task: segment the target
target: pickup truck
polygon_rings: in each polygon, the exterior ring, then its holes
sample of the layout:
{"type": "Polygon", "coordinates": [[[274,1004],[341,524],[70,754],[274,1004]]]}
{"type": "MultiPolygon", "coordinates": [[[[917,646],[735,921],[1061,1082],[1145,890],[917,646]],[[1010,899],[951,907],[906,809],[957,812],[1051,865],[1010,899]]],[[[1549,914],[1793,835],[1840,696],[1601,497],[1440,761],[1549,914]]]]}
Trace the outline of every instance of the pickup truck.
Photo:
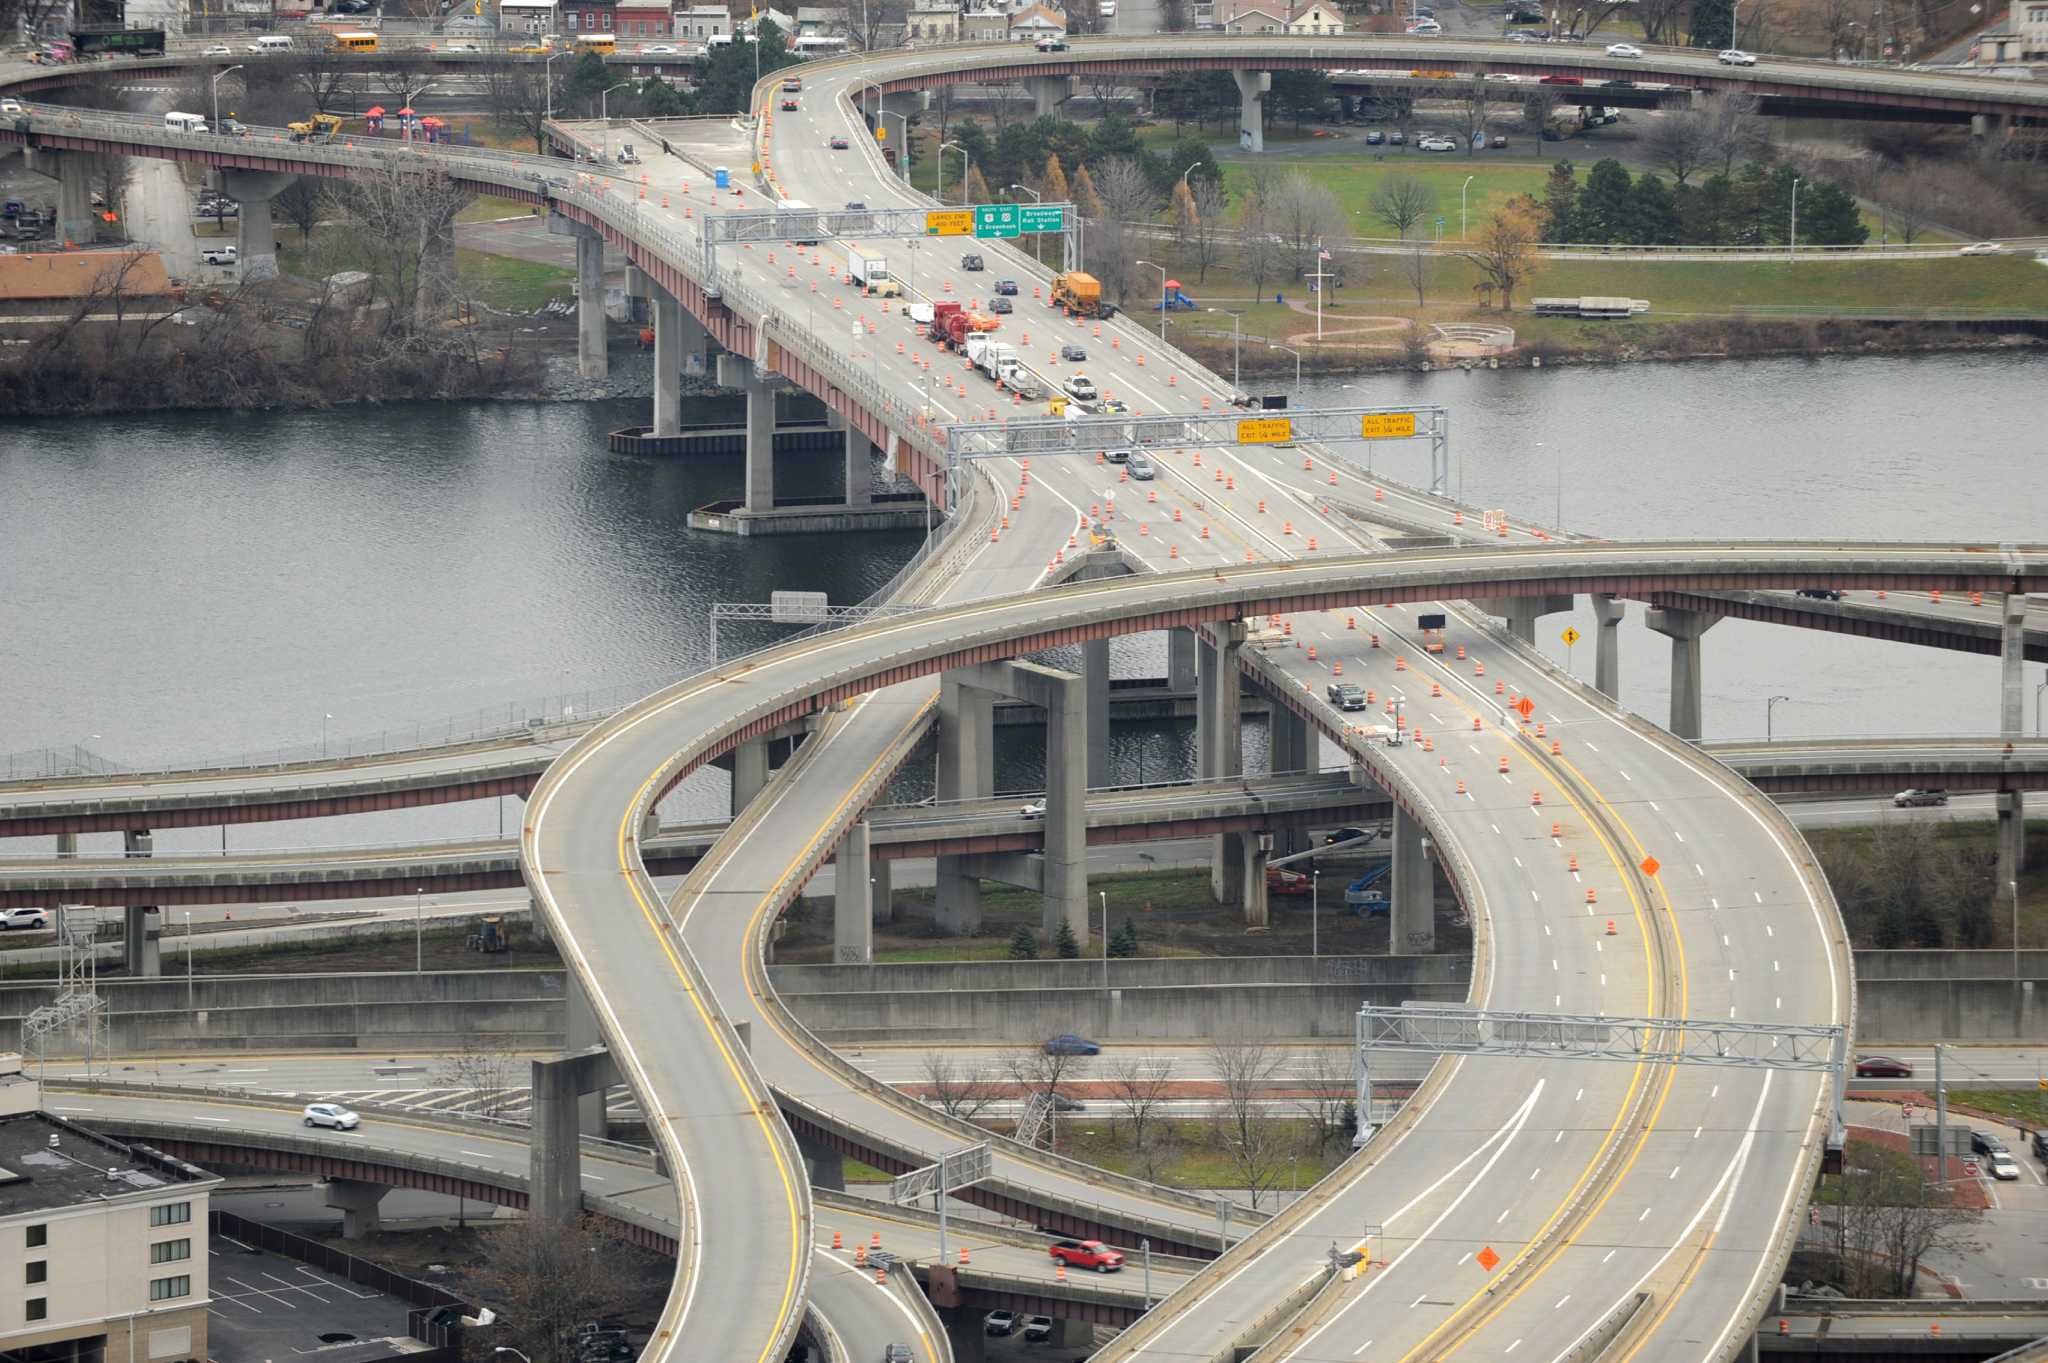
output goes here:
{"type": "Polygon", "coordinates": [[[1075,374],[1064,380],[1062,387],[1071,398],[1081,401],[1092,401],[1098,397],[1098,391],[1094,383],[1084,374],[1075,374]]]}
{"type": "Polygon", "coordinates": [[[1366,692],[1355,684],[1334,682],[1328,685],[1326,693],[1330,704],[1338,709],[1346,711],[1360,711],[1367,708],[1366,692]]]}
{"type": "Polygon", "coordinates": [[[1049,1248],[1050,1257],[1055,1261],[1079,1268],[1090,1268],[1103,1273],[1118,1271],[1123,1265],[1123,1254],[1099,1241],[1100,1240],[1062,1240],[1054,1242],[1049,1248]]]}

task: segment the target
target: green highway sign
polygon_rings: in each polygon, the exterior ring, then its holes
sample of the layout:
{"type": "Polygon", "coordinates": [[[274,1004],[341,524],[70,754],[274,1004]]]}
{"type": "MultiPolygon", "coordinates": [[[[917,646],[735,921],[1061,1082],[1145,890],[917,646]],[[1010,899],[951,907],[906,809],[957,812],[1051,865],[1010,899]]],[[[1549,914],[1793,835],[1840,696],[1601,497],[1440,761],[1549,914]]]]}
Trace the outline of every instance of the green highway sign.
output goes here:
{"type": "Polygon", "coordinates": [[[1064,208],[1058,205],[1047,207],[1025,205],[1019,207],[1019,230],[1024,233],[1058,233],[1064,230],[1064,208]]]}
{"type": "Polygon", "coordinates": [[[978,238],[1016,238],[1019,234],[1019,206],[1014,204],[977,205],[974,209],[974,235],[978,238]]]}

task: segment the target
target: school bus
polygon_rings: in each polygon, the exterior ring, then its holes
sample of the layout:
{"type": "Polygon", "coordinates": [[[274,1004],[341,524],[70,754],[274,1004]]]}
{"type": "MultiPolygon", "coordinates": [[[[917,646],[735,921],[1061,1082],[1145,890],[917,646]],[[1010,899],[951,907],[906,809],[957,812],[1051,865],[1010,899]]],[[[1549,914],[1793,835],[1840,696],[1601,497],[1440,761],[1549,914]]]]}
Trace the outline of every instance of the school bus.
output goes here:
{"type": "Polygon", "coordinates": [[[337,32],[332,35],[332,47],[338,51],[352,53],[376,53],[378,49],[378,35],[372,32],[351,31],[347,32],[337,32]]]}
{"type": "Polygon", "coordinates": [[[586,34],[577,36],[574,41],[575,50],[580,53],[585,52],[594,52],[602,56],[610,56],[616,53],[616,40],[613,34],[586,34]]]}

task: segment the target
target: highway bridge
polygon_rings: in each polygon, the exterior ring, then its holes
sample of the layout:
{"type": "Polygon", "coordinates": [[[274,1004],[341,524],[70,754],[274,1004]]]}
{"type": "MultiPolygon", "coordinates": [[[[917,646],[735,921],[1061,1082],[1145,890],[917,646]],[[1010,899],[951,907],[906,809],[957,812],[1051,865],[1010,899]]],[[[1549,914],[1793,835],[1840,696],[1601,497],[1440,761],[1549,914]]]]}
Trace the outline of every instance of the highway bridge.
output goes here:
{"type": "MultiPolygon", "coordinates": [[[[1403,701],[1403,743],[1308,710],[1394,804],[1395,931],[1405,950],[1432,943],[1423,834],[1476,924],[1475,1003],[1495,1008],[1846,1027],[1855,1014],[1844,939],[1828,891],[1796,833],[1771,804],[1693,748],[1622,713],[1459,606],[1434,653],[1418,620],[1439,602],[1811,588],[2013,596],[2048,587],[2048,550],[2004,545],[1517,544],[1383,553],[1326,499],[1401,500],[1347,462],[1343,439],[1300,445],[1215,424],[1229,390],[1127,320],[1096,326],[1043,311],[1014,322],[1041,378],[1068,378],[1051,340],[1086,340],[1098,386],[1182,433],[1154,445],[1164,476],[1142,503],[1090,457],[1124,422],[1075,423],[1073,453],[1006,447],[1018,424],[883,311],[849,293],[819,255],[770,239],[709,250],[705,221],[791,193],[824,205],[857,193],[869,213],[922,206],[882,165],[853,101],[868,89],[898,113],[936,84],[997,79],[1065,81],[1078,69],[1233,69],[1250,108],[1269,70],[1390,60],[1543,64],[1509,45],[1375,46],[1382,40],[1106,41],[1049,57],[970,47],[809,65],[799,112],[760,110],[752,132],[768,183],[714,199],[701,171],[664,152],[630,178],[497,153],[174,137],[139,120],[35,110],[0,133],[49,153],[116,151],[220,165],[251,203],[285,173],[403,173],[432,165],[476,189],[543,205],[578,239],[586,279],[612,243],[656,285],[657,429],[673,418],[680,347],[716,339],[758,418],[781,380],[813,390],[856,439],[879,446],[950,512],[948,533],[901,585],[933,609],[803,638],[697,674],[606,719],[557,758],[532,792],[520,845],[523,871],[595,1013],[606,1050],[544,1071],[557,1087],[616,1073],[637,1095],[680,1202],[677,1280],[648,1357],[777,1360],[798,1332],[815,1287],[816,1212],[804,1170],[842,1149],[895,1148],[900,1166],[981,1137],[852,1074],[783,1011],[762,976],[761,947],[774,918],[829,853],[857,866],[873,849],[861,814],[937,710],[942,797],[986,793],[985,714],[996,693],[1047,706],[1050,764],[1044,879],[1048,921],[1087,930],[1084,800],[1101,640],[1137,630],[1194,629],[1202,659],[1204,776],[1236,773],[1236,675],[1253,669],[1281,696],[1315,695],[1334,669],[1403,701]],[[788,722],[818,717],[816,732],[664,903],[637,845],[660,794],[688,771],[788,722]],[[1113,533],[1142,575],[1040,591],[1070,537],[1113,533]],[[1010,660],[1063,643],[1091,657],[1081,674],[1010,660]]],[[[1776,1280],[1833,1123],[1834,1084],[1813,1071],[1682,1069],[1646,1054],[1619,1065],[1466,1056],[1442,1063],[1400,1117],[1307,1198],[1239,1239],[1214,1228],[1212,1204],[1000,1142],[987,1196],[1033,1216],[1228,1251],[1110,1345],[1107,1358],[1213,1356],[1286,1310],[1324,1255],[1376,1225],[1369,1273],[1334,1283],[1284,1352],[1295,1359],[1562,1356],[1600,1345],[1614,1358],[1725,1358],[1744,1347],[1776,1280]]],[[[2031,118],[2048,94],[1962,78],[1816,67],[1796,73],[1802,87],[1854,107],[2031,118]]],[[[1220,834],[1216,884],[1228,901],[1259,881],[1260,848],[1220,834]]],[[[940,872],[941,916],[962,927],[979,917],[974,877],[957,864],[940,872]]],[[[771,441],[749,443],[747,513],[774,514],[771,441]]],[[[957,297],[975,286],[927,238],[922,285],[957,297]]],[[[1033,292],[1046,276],[1019,250],[976,243],[1033,292]]],[[[1730,78],[1696,56],[1658,60],[1699,83],[1730,78]]],[[[2018,623],[2002,653],[2016,677],[2018,623]]]]}
{"type": "MultiPolygon", "coordinates": [[[[0,907],[84,903],[101,906],[313,902],[426,892],[437,896],[523,885],[516,839],[443,842],[413,846],[322,848],[213,855],[25,856],[0,859],[0,907]]],[[[2048,789],[2048,741],[1941,737],[1715,743],[1700,748],[1759,789],[1778,797],[1842,794],[1888,795],[1906,787],[1936,787],[1954,794],[2048,789]]],[[[1085,821],[1088,846],[1338,826],[1390,814],[1386,794],[1338,770],[1088,791],[1085,821]]],[[[1027,807],[1043,792],[1026,792],[1005,798],[873,807],[866,815],[871,862],[1045,851],[1045,820],[1027,807]]],[[[723,820],[665,827],[639,844],[645,866],[655,876],[686,875],[731,827],[723,820]]],[[[1330,711],[1331,726],[1342,727],[1344,714],[1330,711]]]]}

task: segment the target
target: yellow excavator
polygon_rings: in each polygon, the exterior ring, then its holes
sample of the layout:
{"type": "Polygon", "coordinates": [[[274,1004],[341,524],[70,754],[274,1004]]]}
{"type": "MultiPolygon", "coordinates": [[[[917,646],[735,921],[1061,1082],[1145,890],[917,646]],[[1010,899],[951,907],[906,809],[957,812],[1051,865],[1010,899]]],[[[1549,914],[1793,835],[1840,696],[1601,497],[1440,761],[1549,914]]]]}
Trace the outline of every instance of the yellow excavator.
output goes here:
{"type": "Polygon", "coordinates": [[[341,132],[344,120],[340,117],[329,113],[313,113],[308,120],[290,123],[287,128],[293,142],[330,141],[341,132]]]}

